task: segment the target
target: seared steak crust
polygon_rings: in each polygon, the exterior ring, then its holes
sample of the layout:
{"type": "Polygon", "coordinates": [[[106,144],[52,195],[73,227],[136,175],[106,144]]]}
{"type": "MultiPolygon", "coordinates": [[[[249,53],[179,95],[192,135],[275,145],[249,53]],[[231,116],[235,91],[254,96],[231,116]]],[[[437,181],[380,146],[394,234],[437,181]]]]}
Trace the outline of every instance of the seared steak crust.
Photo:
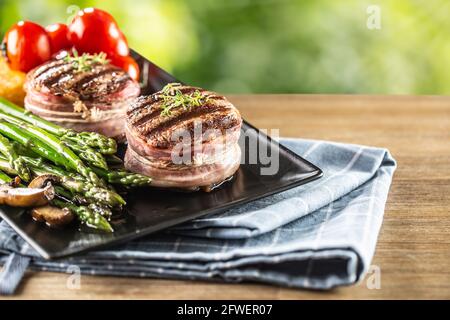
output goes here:
{"type": "Polygon", "coordinates": [[[33,70],[28,74],[27,89],[48,93],[56,96],[83,101],[87,101],[106,102],[110,100],[110,95],[121,91],[128,84],[133,81],[125,71],[119,68],[109,64],[95,63],[87,70],[77,71],[72,62],[61,59],[49,62],[33,70]]]}
{"type": "MultiPolygon", "coordinates": [[[[202,134],[209,130],[216,130],[223,134],[226,130],[230,130],[241,126],[242,120],[239,112],[225,97],[203,89],[189,86],[180,86],[175,87],[183,94],[191,94],[198,90],[205,98],[205,103],[200,106],[193,107],[188,109],[180,107],[173,109],[170,115],[164,116],[161,115],[162,106],[164,102],[163,95],[159,92],[149,96],[144,96],[136,99],[127,112],[127,130],[152,146],[158,148],[169,148],[178,142],[171,139],[175,130],[182,129],[190,132],[192,141],[194,141],[194,128],[196,123],[201,122],[202,134]]],[[[210,135],[209,140],[215,137],[210,135]]]]}

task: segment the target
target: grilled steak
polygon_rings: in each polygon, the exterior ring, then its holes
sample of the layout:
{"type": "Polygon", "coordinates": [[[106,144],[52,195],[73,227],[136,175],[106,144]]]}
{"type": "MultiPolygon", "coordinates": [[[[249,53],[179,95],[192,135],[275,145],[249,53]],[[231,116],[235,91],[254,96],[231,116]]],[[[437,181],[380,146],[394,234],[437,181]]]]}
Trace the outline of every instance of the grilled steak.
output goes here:
{"type": "Polygon", "coordinates": [[[198,88],[176,84],[170,84],[160,91],[152,95],[139,97],[133,102],[127,112],[125,131],[128,142],[128,147],[125,159],[125,166],[129,170],[147,175],[153,178],[152,184],[156,186],[189,189],[201,188],[206,189],[232,176],[238,168],[240,163],[240,149],[237,143],[239,138],[242,121],[239,111],[224,97],[215,93],[198,88]]]}
{"type": "Polygon", "coordinates": [[[123,134],[125,113],[130,101],[139,95],[139,84],[131,79],[125,71],[106,62],[93,59],[81,62],[73,59],[61,59],[51,61],[40,66],[28,73],[25,87],[27,94],[25,100],[25,106],[27,110],[48,120],[78,131],[95,131],[111,137],[118,137],[123,134]]]}

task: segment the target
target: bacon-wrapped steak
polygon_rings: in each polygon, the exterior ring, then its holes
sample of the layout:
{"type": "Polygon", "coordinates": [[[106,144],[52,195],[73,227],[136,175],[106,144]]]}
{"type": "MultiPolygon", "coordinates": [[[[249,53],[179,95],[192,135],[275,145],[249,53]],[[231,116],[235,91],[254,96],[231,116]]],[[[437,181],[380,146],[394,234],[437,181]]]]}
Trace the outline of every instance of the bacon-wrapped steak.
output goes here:
{"type": "Polygon", "coordinates": [[[94,131],[110,137],[123,137],[125,114],[130,101],[138,96],[140,91],[139,84],[131,79],[125,71],[108,63],[108,61],[98,56],[85,55],[78,57],[67,57],[57,60],[53,60],[38,67],[28,73],[25,87],[27,94],[25,100],[26,109],[43,118],[65,127],[80,131],[94,131]]]}
{"type": "Polygon", "coordinates": [[[125,158],[125,165],[128,170],[151,176],[153,186],[195,190],[200,188],[207,190],[231,176],[236,172],[240,165],[241,153],[238,143],[242,121],[239,111],[223,96],[198,88],[176,84],[170,84],[161,91],[149,96],[140,97],[133,102],[127,113],[126,126],[126,135],[128,142],[128,147],[125,158]]]}

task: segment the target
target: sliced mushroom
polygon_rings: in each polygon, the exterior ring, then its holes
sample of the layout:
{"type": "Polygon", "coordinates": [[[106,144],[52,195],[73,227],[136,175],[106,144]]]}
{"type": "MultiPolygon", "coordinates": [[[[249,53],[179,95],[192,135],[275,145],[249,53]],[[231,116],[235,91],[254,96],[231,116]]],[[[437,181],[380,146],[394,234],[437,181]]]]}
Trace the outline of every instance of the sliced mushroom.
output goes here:
{"type": "Polygon", "coordinates": [[[43,188],[49,185],[49,183],[52,184],[56,184],[60,183],[60,177],[55,175],[49,174],[46,174],[38,176],[31,181],[28,186],[30,188],[43,188]]]}
{"type": "Polygon", "coordinates": [[[53,199],[55,194],[54,189],[51,185],[44,188],[14,188],[9,185],[2,185],[0,188],[0,204],[2,204],[17,207],[28,207],[41,206],[46,205],[49,201],[53,199]]]}
{"type": "Polygon", "coordinates": [[[62,209],[48,205],[40,207],[33,208],[31,212],[32,217],[37,221],[45,222],[48,226],[53,227],[61,227],[70,223],[74,218],[74,216],[69,209],[65,208],[62,209]]]}

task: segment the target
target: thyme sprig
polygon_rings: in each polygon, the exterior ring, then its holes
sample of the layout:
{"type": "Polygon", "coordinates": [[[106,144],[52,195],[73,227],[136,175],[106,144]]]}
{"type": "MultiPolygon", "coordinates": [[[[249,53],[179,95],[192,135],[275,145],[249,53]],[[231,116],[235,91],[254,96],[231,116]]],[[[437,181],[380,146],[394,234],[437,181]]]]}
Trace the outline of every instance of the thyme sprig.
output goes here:
{"type": "Polygon", "coordinates": [[[64,56],[64,61],[71,63],[75,69],[76,67],[76,72],[90,71],[94,66],[99,64],[103,65],[109,63],[107,56],[104,52],[93,54],[84,53],[80,56],[77,50],[73,49],[71,54],[68,54],[65,58],[64,56]]]}
{"type": "Polygon", "coordinates": [[[160,96],[162,97],[163,101],[161,105],[161,116],[170,116],[172,113],[172,109],[180,107],[185,108],[183,109],[188,110],[192,108],[201,106],[207,102],[208,98],[202,94],[199,90],[195,90],[195,91],[189,94],[183,94],[180,89],[176,88],[182,85],[179,83],[168,83],[161,91],[160,96]]]}

